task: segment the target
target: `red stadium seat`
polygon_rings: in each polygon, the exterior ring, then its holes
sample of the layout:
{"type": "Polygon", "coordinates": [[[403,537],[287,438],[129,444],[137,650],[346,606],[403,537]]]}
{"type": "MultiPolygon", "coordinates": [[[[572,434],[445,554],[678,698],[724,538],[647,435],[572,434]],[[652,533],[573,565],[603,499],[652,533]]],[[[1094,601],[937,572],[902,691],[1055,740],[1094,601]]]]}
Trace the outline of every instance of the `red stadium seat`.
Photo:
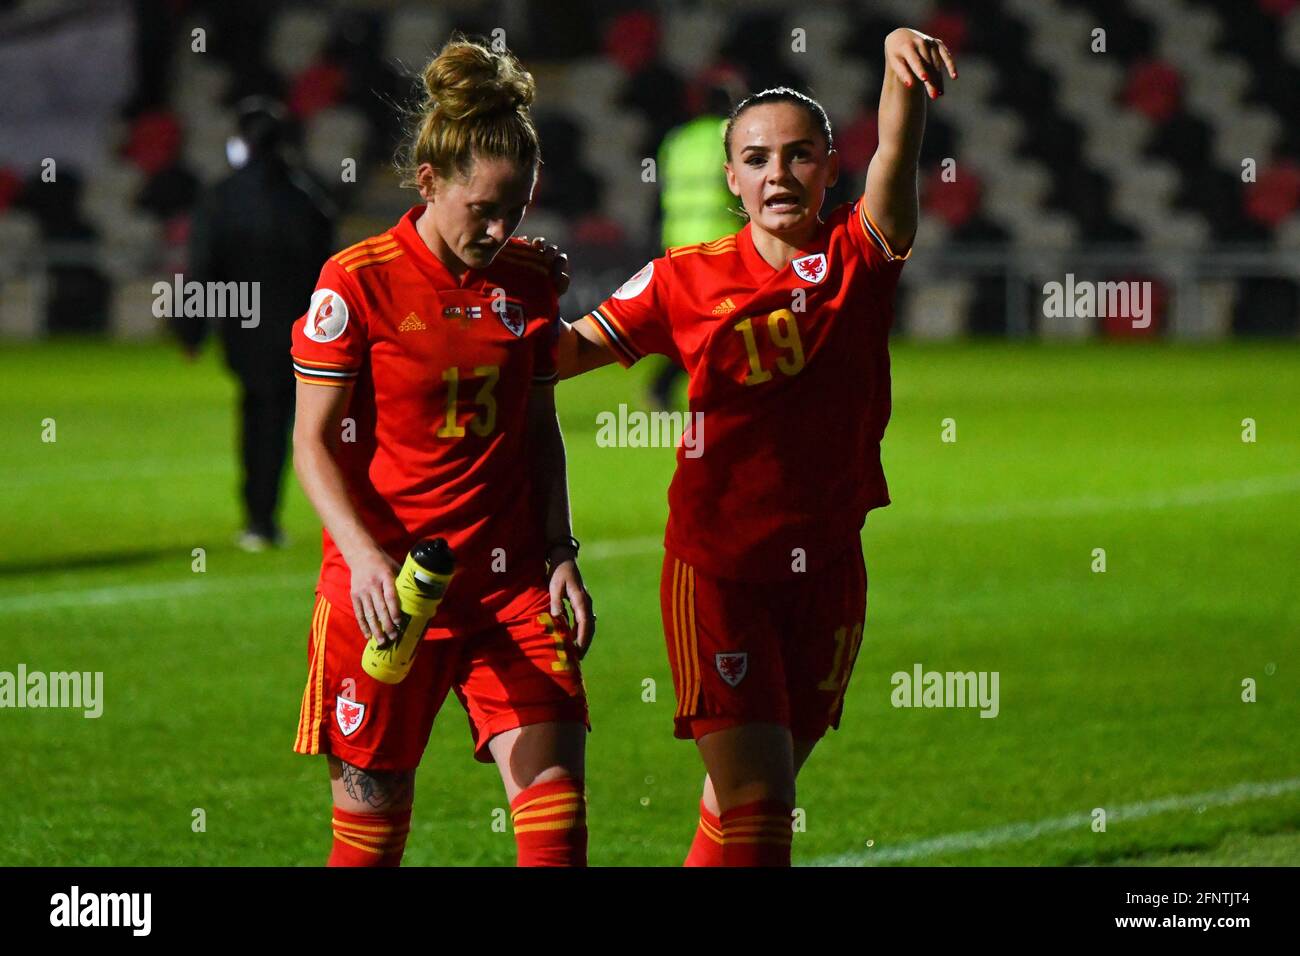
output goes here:
{"type": "Polygon", "coordinates": [[[171,167],[176,161],[180,152],[183,133],[178,119],[170,111],[156,111],[139,115],[131,125],[123,155],[130,160],[144,173],[151,176],[171,167]]]}
{"type": "Polygon", "coordinates": [[[1257,0],[1257,4],[1263,12],[1281,19],[1300,7],[1300,0],[1257,0]]]}
{"type": "Polygon", "coordinates": [[[1244,185],[1244,212],[1253,220],[1274,229],[1289,217],[1300,205],[1300,164],[1290,159],[1285,159],[1261,170],[1256,183],[1244,185]]]}
{"type": "Polygon", "coordinates": [[[933,14],[920,29],[924,33],[941,38],[956,58],[964,48],[968,30],[966,18],[961,12],[954,10],[940,10],[933,14]]]}
{"type": "Polygon", "coordinates": [[[1166,323],[1166,312],[1169,300],[1169,292],[1164,282],[1152,276],[1135,273],[1114,276],[1111,280],[1125,283],[1150,282],[1150,299],[1147,306],[1150,323],[1146,328],[1134,328],[1134,315],[1130,314],[1109,315],[1101,320],[1103,335],[1108,338],[1127,338],[1138,339],[1155,337],[1160,334],[1166,323]]]}
{"type": "Polygon", "coordinates": [[[623,244],[626,240],[625,231],[617,221],[597,214],[592,214],[581,219],[573,228],[571,238],[575,244],[599,247],[613,247],[623,244]]]}
{"type": "Polygon", "coordinates": [[[954,228],[962,226],[974,217],[980,208],[982,197],[982,186],[977,175],[967,166],[954,182],[943,182],[941,167],[936,166],[924,176],[922,187],[922,206],[924,210],[942,220],[954,228]]]}
{"type": "Polygon", "coordinates": [[[22,190],[22,180],[15,172],[7,168],[0,168],[0,211],[7,209],[13,204],[22,190]]]}
{"type": "Polygon", "coordinates": [[[1158,60],[1142,60],[1134,63],[1129,72],[1123,95],[1123,101],[1129,107],[1149,117],[1153,122],[1161,123],[1178,113],[1182,98],[1182,77],[1173,66],[1158,60]]]}
{"type": "Polygon", "coordinates": [[[653,14],[645,11],[634,11],[619,16],[611,21],[605,33],[603,46],[605,55],[629,74],[639,71],[655,60],[658,54],[660,35],[659,23],[653,14]]]}
{"type": "Polygon", "coordinates": [[[863,108],[859,110],[849,123],[835,130],[835,146],[841,158],[842,168],[841,175],[864,174],[878,145],[878,119],[876,110],[863,108]]]}
{"type": "Polygon", "coordinates": [[[287,99],[287,104],[294,115],[305,120],[340,101],[346,87],[346,77],[342,67],[326,61],[318,61],[300,74],[294,82],[287,99]]]}

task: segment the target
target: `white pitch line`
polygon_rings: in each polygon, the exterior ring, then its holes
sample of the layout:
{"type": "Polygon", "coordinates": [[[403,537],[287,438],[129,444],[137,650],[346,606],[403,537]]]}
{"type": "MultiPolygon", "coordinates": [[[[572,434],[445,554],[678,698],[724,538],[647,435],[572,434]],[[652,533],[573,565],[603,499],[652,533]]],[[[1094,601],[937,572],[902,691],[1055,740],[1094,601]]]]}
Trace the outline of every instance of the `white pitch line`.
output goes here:
{"type": "MultiPolygon", "coordinates": [[[[1093,821],[1090,813],[1077,813],[1068,816],[1009,824],[981,830],[955,833],[893,846],[885,846],[821,858],[806,865],[817,866],[870,866],[887,863],[903,863],[941,855],[983,849],[1031,840],[1043,835],[1074,830],[1087,831],[1093,821]]],[[[1265,783],[1245,783],[1224,789],[1196,794],[1169,797],[1106,808],[1108,827],[1115,823],[1132,821],[1173,811],[1192,810],[1199,812],[1210,807],[1229,806],[1245,802],[1281,796],[1300,791],[1300,777],[1265,783]]]]}
{"type": "Polygon", "coordinates": [[[1270,495],[1300,490],[1300,474],[1294,473],[1196,485],[1120,496],[1088,496],[976,506],[969,509],[936,511],[898,509],[899,518],[918,518],[954,524],[976,524],[1022,517],[1067,517],[1131,510],[1145,511],[1184,507],[1270,495]]]}
{"type": "Polygon", "coordinates": [[[663,538],[661,534],[653,537],[643,537],[594,542],[590,545],[582,545],[580,557],[601,560],[616,557],[641,555],[663,550],[663,538]]]}
{"type": "MultiPolygon", "coordinates": [[[[271,591],[312,585],[318,578],[318,573],[271,577],[246,575],[230,578],[202,579],[197,573],[194,580],[162,582],[140,585],[122,585],[83,590],[68,590],[0,597],[0,612],[17,612],[71,607],[100,606],[218,594],[233,591],[271,591]]],[[[662,549],[662,537],[642,537],[619,540],[593,542],[582,548],[582,556],[592,562],[618,557],[653,553],[662,549]]]]}
{"type": "MultiPolygon", "coordinates": [[[[1300,490],[1300,473],[1192,486],[1162,492],[1120,497],[1082,497],[979,507],[964,511],[934,512],[899,510],[899,517],[941,521],[956,524],[981,523],[1019,517],[1060,517],[1120,510],[1156,510],[1173,507],[1182,507],[1300,490]]],[[[241,589],[270,589],[292,585],[303,579],[296,577],[288,581],[247,576],[209,584],[197,581],[109,587],[86,591],[60,591],[0,598],[0,611],[81,605],[90,603],[102,605],[241,589]]],[[[589,561],[655,553],[662,548],[662,537],[645,537],[591,542],[582,549],[589,561]]]]}
{"type": "Polygon", "coordinates": [[[139,483],[142,477],[153,478],[162,476],[207,475],[227,473],[234,476],[236,466],[232,463],[200,463],[169,460],[146,460],[131,462],[105,462],[97,464],[78,465],[44,471],[35,470],[17,474],[5,474],[0,482],[5,488],[34,487],[43,488],[54,483],[69,482],[81,485],[95,482],[116,481],[128,481],[139,483]]]}
{"type": "Polygon", "coordinates": [[[162,582],[143,585],[123,585],[81,590],[65,590],[0,598],[0,611],[18,611],[67,607],[102,606],[139,601],[153,601],[222,593],[230,591],[267,591],[311,584],[317,580],[318,574],[270,577],[245,575],[235,578],[220,578],[162,582]]]}

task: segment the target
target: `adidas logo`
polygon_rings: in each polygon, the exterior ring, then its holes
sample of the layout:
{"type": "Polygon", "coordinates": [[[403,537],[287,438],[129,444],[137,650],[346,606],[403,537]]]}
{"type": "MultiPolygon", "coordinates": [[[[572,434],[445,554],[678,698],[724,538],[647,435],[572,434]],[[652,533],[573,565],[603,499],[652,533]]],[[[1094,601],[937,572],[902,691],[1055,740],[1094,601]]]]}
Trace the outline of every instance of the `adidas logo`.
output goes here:
{"type": "Polygon", "coordinates": [[[713,315],[725,315],[735,311],[736,307],[730,297],[726,297],[716,305],[712,312],[713,315]]]}
{"type": "Polygon", "coordinates": [[[428,326],[413,312],[409,312],[398,326],[398,331],[403,332],[421,330],[425,330],[428,326]]]}

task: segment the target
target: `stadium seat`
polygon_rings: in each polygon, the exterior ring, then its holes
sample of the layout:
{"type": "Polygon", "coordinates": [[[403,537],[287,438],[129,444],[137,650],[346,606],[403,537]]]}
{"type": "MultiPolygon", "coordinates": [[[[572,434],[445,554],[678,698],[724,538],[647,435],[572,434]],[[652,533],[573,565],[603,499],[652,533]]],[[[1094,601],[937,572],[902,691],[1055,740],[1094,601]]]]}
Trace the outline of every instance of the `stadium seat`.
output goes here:
{"type": "Polygon", "coordinates": [[[155,296],[153,291],[154,277],[120,282],[113,286],[109,326],[109,333],[115,338],[125,340],[144,340],[155,338],[162,331],[166,320],[154,316],[153,311],[155,296]]]}
{"type": "Polygon", "coordinates": [[[22,210],[9,210],[0,216],[0,281],[24,274],[28,259],[38,247],[41,239],[41,227],[35,216],[22,210]]]}
{"type": "Polygon", "coordinates": [[[430,4],[419,4],[402,6],[388,18],[384,43],[384,54],[408,72],[418,72],[440,46],[450,32],[444,15],[430,4]]]}
{"type": "Polygon", "coordinates": [[[146,179],[137,166],[114,157],[109,157],[96,166],[96,174],[88,179],[80,207],[92,223],[101,227],[111,220],[129,213],[146,179]]]}
{"type": "Polygon", "coordinates": [[[162,224],[155,217],[134,213],[127,213],[104,223],[100,262],[108,277],[128,277],[141,275],[157,258],[163,232],[162,224]]]}
{"type": "Polygon", "coordinates": [[[910,337],[925,340],[949,339],[964,334],[966,330],[966,317],[974,292],[974,285],[968,280],[955,279],[943,281],[931,281],[909,290],[902,303],[900,328],[910,337]]]}
{"type": "Polygon", "coordinates": [[[1291,160],[1284,160],[1260,170],[1257,181],[1244,187],[1244,208],[1247,215],[1255,221],[1274,229],[1289,218],[1300,205],[1300,165],[1291,160]]]}
{"type": "Polygon", "coordinates": [[[364,116],[355,110],[347,107],[334,107],[320,111],[307,126],[304,151],[308,164],[321,179],[332,186],[341,182],[342,160],[351,158],[361,163],[367,144],[368,125],[364,116]]]}
{"type": "Polygon", "coordinates": [[[701,7],[676,9],[663,25],[662,55],[666,63],[683,75],[689,75],[700,69],[703,64],[709,63],[720,45],[726,30],[726,19],[720,9],[701,7]]]}
{"type": "MultiPolygon", "coordinates": [[[[0,272],[0,338],[31,339],[40,335],[43,330],[44,301],[41,292],[44,279],[7,276],[0,272]]],[[[0,257],[0,269],[3,269],[4,259],[0,257]]]]}
{"type": "Polygon", "coordinates": [[[331,28],[330,17],[327,12],[310,6],[294,6],[286,9],[278,15],[272,24],[267,51],[269,64],[283,76],[297,76],[318,58],[323,49],[331,28]]]}

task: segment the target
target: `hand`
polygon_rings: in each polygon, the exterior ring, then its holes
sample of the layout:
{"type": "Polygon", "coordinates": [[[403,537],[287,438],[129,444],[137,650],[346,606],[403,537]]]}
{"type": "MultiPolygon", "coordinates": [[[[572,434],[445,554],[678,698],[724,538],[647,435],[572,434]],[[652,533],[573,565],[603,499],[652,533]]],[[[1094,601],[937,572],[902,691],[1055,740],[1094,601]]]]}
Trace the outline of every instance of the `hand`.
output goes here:
{"type": "Polygon", "coordinates": [[[577,629],[575,640],[579,661],[585,656],[594,637],[596,619],[589,594],[586,590],[575,560],[569,558],[554,566],[550,580],[551,616],[558,619],[564,615],[563,600],[567,599],[573,611],[577,629]]]}
{"type": "Polygon", "coordinates": [[[567,254],[563,253],[555,243],[549,243],[543,236],[530,239],[526,237],[518,237],[530,244],[532,248],[542,254],[543,263],[549,268],[552,282],[559,296],[563,296],[569,287],[570,281],[568,270],[568,259],[567,254]]]}
{"type": "Polygon", "coordinates": [[[893,71],[898,78],[910,90],[918,80],[923,83],[931,99],[936,99],[944,93],[943,72],[947,72],[952,79],[956,79],[958,75],[953,57],[943,41],[908,28],[900,28],[890,32],[885,41],[886,68],[893,71]]]}
{"type": "Polygon", "coordinates": [[[400,619],[401,609],[395,587],[396,576],[400,571],[399,564],[376,546],[348,563],[351,570],[351,595],[355,618],[367,638],[375,637],[380,649],[398,639],[397,623],[400,619]]]}

